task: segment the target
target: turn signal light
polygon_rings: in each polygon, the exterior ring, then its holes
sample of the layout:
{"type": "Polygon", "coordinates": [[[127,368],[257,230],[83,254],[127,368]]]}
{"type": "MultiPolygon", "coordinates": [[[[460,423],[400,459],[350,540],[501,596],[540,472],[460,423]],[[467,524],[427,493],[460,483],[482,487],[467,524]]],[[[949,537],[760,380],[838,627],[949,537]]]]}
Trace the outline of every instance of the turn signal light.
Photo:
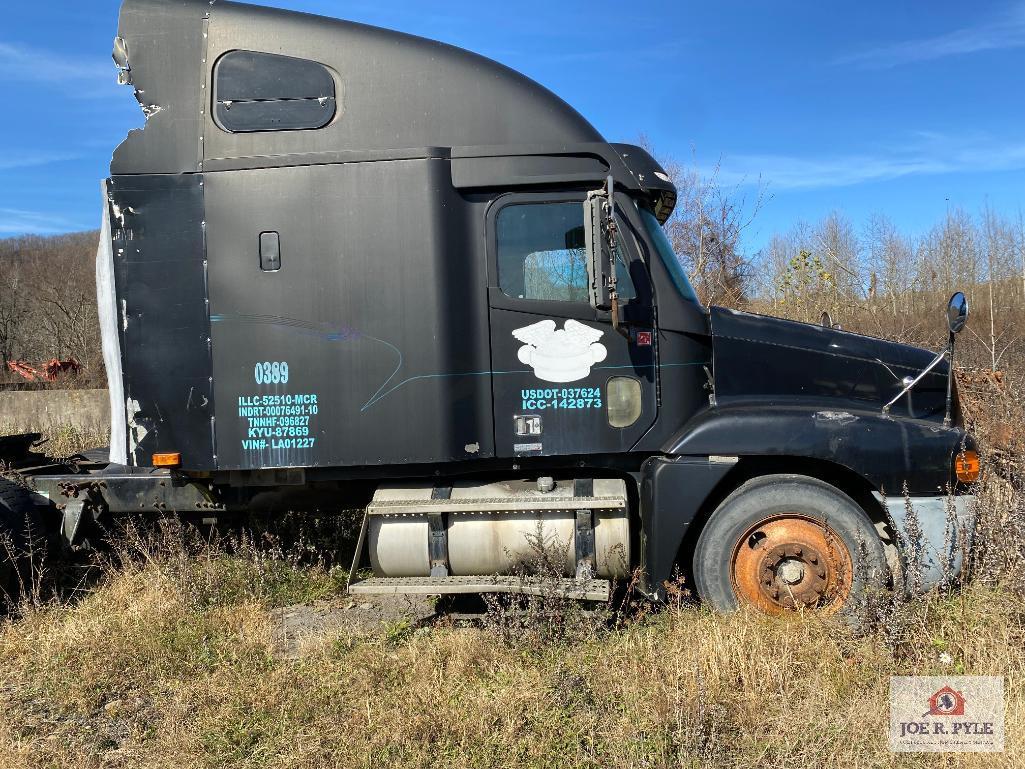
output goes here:
{"type": "Polygon", "coordinates": [[[177,468],[181,466],[182,458],[180,453],[161,453],[152,455],[152,461],[153,467],[162,468],[177,468]]]}
{"type": "Polygon", "coordinates": [[[958,455],[955,461],[955,471],[957,479],[963,483],[973,483],[979,480],[981,469],[981,465],[979,457],[976,451],[969,450],[963,452],[958,455]]]}

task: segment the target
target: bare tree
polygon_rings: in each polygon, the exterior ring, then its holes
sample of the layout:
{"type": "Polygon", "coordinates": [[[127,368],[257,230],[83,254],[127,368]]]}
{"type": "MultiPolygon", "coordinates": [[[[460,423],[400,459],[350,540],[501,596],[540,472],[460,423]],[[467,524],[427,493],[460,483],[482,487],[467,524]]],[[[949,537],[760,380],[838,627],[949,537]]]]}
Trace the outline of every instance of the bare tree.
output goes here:
{"type": "Polygon", "coordinates": [[[1021,298],[1022,306],[1025,306],[1025,218],[1020,207],[1018,213],[1017,227],[1015,235],[1021,278],[1022,293],[1021,298]]]}
{"type": "Polygon", "coordinates": [[[1016,287],[1011,284],[1017,270],[1015,234],[1007,224],[988,206],[983,212],[981,225],[984,254],[986,314],[988,322],[988,336],[984,338],[973,329],[969,329],[989,354],[991,370],[997,371],[1005,355],[1017,342],[1016,324],[1008,322],[1007,289],[1011,290],[1012,296],[1017,294],[1016,287]]]}
{"type": "Polygon", "coordinates": [[[902,234],[886,216],[871,216],[858,238],[846,218],[835,213],[814,224],[799,224],[786,233],[776,234],[756,257],[748,284],[754,309],[808,322],[817,322],[824,310],[849,329],[932,348],[942,345],[946,334],[941,312],[950,294],[963,289],[972,303],[973,313],[959,359],[965,364],[994,370],[1008,368],[1025,372],[1025,344],[1021,330],[1025,325],[1025,217],[1021,213],[1014,221],[987,207],[977,217],[957,208],[919,239],[902,234]]]}
{"type": "MultiPolygon", "coordinates": [[[[758,182],[752,195],[746,192],[747,184],[727,187],[719,182],[719,166],[704,174],[694,163],[687,167],[671,158],[661,162],[679,190],[677,206],[666,228],[674,249],[688,273],[700,300],[707,305],[744,306],[749,300],[750,261],[744,251],[743,236],[767,200],[765,186],[758,182]]],[[[649,143],[642,138],[642,142],[655,155],[649,143]]]]}
{"type": "Polygon", "coordinates": [[[30,309],[25,291],[21,268],[11,260],[2,260],[3,269],[0,273],[0,370],[5,370],[8,361],[14,360],[24,334],[23,328],[30,314],[30,309]]]}
{"type": "Polygon", "coordinates": [[[103,368],[95,290],[94,263],[97,233],[90,232],[50,237],[29,236],[0,240],[0,356],[2,360],[1,377],[5,374],[9,360],[25,360],[33,364],[44,363],[52,358],[65,359],[74,358],[86,368],[86,381],[103,381],[103,368]]]}

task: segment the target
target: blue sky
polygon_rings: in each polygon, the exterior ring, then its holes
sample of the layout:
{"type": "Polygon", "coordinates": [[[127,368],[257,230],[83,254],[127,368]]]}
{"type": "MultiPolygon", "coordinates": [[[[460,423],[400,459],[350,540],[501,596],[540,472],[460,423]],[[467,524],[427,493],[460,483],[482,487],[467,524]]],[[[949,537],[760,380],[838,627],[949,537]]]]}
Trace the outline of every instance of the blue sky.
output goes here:
{"type": "MultiPolygon", "coordinates": [[[[469,48],[518,69],[565,97],[612,141],[636,141],[644,134],[661,154],[708,169],[718,166],[722,182],[749,188],[761,180],[771,196],[746,239],[750,248],[761,246],[772,233],[840,209],[859,222],[877,210],[889,214],[906,232],[919,233],[941,218],[949,205],[975,210],[988,203],[1014,216],[1025,202],[1025,0],[938,2],[674,2],[626,5],[608,0],[504,3],[337,0],[276,0],[270,4],[393,28],[469,48]]],[[[41,0],[6,4],[0,35],[0,88],[5,106],[0,124],[0,236],[96,228],[99,220],[99,187],[113,148],[142,118],[129,89],[117,87],[109,53],[116,28],[118,0],[41,0]]]]}

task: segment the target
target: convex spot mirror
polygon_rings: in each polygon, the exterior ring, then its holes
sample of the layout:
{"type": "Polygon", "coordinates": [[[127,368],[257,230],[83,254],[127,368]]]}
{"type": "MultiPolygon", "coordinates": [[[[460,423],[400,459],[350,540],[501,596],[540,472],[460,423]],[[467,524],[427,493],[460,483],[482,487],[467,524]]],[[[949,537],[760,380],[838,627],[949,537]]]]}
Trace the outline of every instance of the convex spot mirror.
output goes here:
{"type": "Polygon", "coordinates": [[[965,328],[969,315],[969,306],[966,296],[961,292],[957,292],[951,298],[947,310],[947,316],[949,329],[952,334],[958,334],[965,328]]]}

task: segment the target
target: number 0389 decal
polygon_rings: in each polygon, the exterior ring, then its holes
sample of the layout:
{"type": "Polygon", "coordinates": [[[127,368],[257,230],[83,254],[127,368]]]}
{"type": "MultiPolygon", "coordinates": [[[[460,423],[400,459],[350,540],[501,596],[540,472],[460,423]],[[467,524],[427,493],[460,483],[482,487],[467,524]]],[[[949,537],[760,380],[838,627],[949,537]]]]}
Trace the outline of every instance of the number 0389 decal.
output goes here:
{"type": "Polygon", "coordinates": [[[262,362],[255,365],[255,379],[256,383],[261,385],[272,384],[287,384],[289,381],[289,366],[287,362],[262,362]]]}

